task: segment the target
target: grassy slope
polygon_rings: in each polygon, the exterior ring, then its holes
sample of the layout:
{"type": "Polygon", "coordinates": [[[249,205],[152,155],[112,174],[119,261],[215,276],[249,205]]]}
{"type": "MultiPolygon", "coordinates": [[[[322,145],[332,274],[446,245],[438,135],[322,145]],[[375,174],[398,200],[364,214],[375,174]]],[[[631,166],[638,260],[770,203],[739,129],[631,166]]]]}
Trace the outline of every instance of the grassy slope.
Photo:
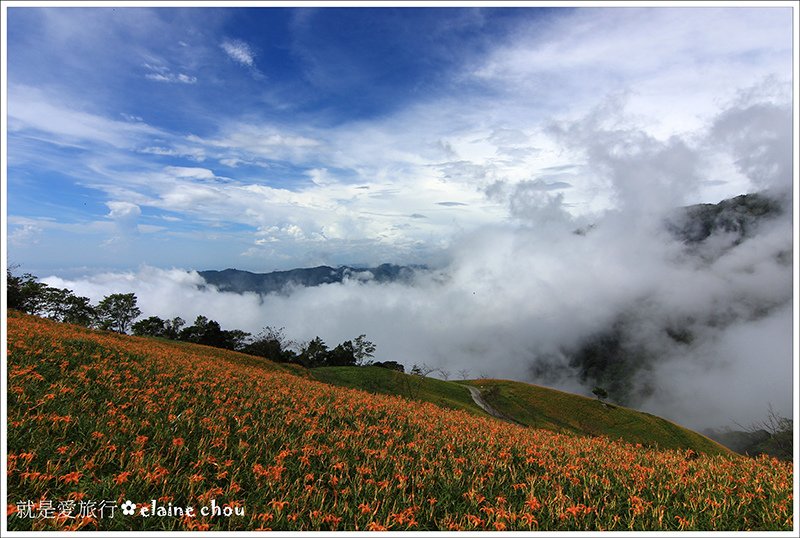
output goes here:
{"type": "Polygon", "coordinates": [[[526,426],[579,435],[601,435],[647,446],[671,449],[689,449],[710,454],[730,454],[728,449],[701,435],[656,416],[617,406],[605,406],[596,400],[577,395],[520,382],[495,380],[480,380],[464,382],[448,382],[431,378],[420,379],[403,373],[375,367],[330,367],[309,370],[310,375],[317,380],[335,385],[362,389],[373,393],[398,395],[411,399],[426,401],[449,408],[466,410],[473,413],[484,414],[475,404],[468,392],[461,384],[465,383],[481,388],[485,400],[510,419],[526,426]],[[490,387],[498,387],[494,395],[490,387]]]}
{"type": "Polygon", "coordinates": [[[497,410],[518,422],[528,426],[567,433],[576,433],[584,435],[601,435],[654,448],[681,449],[691,448],[696,451],[711,454],[730,454],[729,449],[695,432],[653,415],[616,405],[606,405],[595,399],[530,384],[503,380],[484,379],[466,382],[481,389],[484,399],[497,410]]]}
{"type": "Polygon", "coordinates": [[[421,378],[384,368],[374,367],[324,367],[309,370],[310,375],[319,381],[339,386],[361,389],[372,393],[398,395],[410,399],[427,401],[446,408],[463,410],[476,414],[484,413],[475,405],[468,391],[463,387],[457,384],[432,378],[421,378]]]}

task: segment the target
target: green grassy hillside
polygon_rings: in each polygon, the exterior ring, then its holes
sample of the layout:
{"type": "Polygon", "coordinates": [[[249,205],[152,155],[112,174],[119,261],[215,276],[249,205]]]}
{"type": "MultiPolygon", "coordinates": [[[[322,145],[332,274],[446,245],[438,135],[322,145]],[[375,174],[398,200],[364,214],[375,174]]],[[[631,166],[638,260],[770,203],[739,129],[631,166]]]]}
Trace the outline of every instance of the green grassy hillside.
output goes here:
{"type": "Polygon", "coordinates": [[[690,449],[709,454],[730,454],[728,449],[700,434],[651,414],[616,405],[603,403],[595,399],[526,383],[503,380],[483,379],[465,382],[480,389],[484,400],[502,414],[523,425],[565,433],[575,433],[583,435],[601,435],[649,447],[671,449],[690,449]]]}
{"type": "Polygon", "coordinates": [[[447,408],[460,409],[476,414],[485,414],[473,401],[465,385],[471,385],[479,388],[485,401],[512,422],[535,428],[580,435],[603,436],[649,447],[671,449],[689,449],[709,454],[730,454],[728,449],[697,433],[653,415],[614,405],[607,405],[590,398],[520,382],[500,380],[483,380],[448,382],[432,378],[415,376],[377,367],[329,367],[309,370],[313,378],[326,383],[365,390],[373,393],[399,395],[409,399],[430,402],[447,408]]]}
{"type": "Polygon", "coordinates": [[[378,394],[388,394],[402,396],[409,399],[427,401],[446,408],[463,410],[476,414],[484,414],[475,404],[466,388],[456,383],[443,381],[435,378],[414,376],[385,368],[375,367],[324,367],[308,370],[312,377],[317,380],[334,385],[359,389],[378,394]]]}

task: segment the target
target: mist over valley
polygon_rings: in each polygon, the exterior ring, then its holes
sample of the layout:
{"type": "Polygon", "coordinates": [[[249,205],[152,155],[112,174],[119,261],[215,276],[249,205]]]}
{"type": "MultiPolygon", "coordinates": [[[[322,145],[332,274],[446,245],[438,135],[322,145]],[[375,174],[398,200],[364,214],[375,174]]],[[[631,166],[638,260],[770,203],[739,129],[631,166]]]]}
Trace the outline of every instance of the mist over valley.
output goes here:
{"type": "Polygon", "coordinates": [[[364,333],[377,345],[376,360],[393,360],[407,366],[423,363],[452,375],[467,369],[472,376],[515,379],[589,395],[594,386],[606,387],[613,401],[660,415],[697,429],[748,424],[762,419],[769,404],[784,416],[791,414],[792,239],[790,201],[784,194],[762,193],[670,210],[648,234],[626,225],[613,214],[583,230],[565,224],[544,236],[535,228],[495,228],[468,236],[451,250],[452,262],[436,268],[383,265],[374,268],[326,267],[260,274],[241,271],[191,271],[143,267],[134,273],[104,273],[82,280],[44,279],[48,283],[97,300],[108,293],[130,291],[137,295],[144,317],[209,316],[226,328],[258,333],[264,326],[284,327],[288,338],[305,342],[317,336],[328,342],[343,341],[364,333]]]}

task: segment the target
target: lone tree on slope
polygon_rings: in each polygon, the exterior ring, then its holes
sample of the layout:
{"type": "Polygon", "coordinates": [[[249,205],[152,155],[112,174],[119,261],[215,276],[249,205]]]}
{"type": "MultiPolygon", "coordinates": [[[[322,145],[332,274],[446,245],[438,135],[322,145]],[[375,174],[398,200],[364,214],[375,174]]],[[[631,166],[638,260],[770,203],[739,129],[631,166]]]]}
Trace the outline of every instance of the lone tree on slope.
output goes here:
{"type": "Polygon", "coordinates": [[[126,333],[133,320],[141,315],[141,311],[137,306],[137,301],[136,296],[132,293],[126,294],[113,294],[105,297],[101,300],[96,309],[100,328],[115,331],[121,333],[126,333]]]}
{"type": "Polygon", "coordinates": [[[606,390],[598,386],[596,386],[592,391],[592,392],[598,399],[601,403],[604,399],[608,398],[608,394],[606,390]]]}

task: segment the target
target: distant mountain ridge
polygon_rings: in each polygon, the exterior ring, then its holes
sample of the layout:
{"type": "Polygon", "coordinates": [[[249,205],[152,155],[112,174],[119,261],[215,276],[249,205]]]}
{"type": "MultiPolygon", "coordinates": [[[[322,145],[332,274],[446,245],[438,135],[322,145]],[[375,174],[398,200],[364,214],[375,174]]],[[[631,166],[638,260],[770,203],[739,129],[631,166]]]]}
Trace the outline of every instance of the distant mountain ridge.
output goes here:
{"type": "Polygon", "coordinates": [[[747,238],[751,237],[757,233],[757,226],[761,221],[782,215],[784,202],[765,193],[750,193],[723,200],[716,204],[699,204],[682,207],[665,223],[667,229],[673,236],[687,244],[700,244],[715,233],[726,233],[734,236],[731,247],[737,245],[747,238]]]}
{"type": "MultiPolygon", "coordinates": [[[[713,258],[721,252],[703,252],[704,243],[710,236],[722,232],[730,235],[728,248],[734,247],[745,239],[754,235],[760,222],[782,214],[783,202],[764,193],[752,193],[724,200],[716,204],[699,204],[678,208],[664,223],[665,228],[676,238],[703,256],[713,258]]],[[[423,265],[404,266],[386,263],[371,268],[359,268],[351,266],[330,267],[325,265],[309,268],[302,268],[264,273],[258,273],[230,268],[221,271],[207,270],[198,272],[207,285],[216,286],[220,291],[239,293],[254,292],[262,295],[287,292],[291,287],[314,287],[326,284],[343,282],[347,278],[381,283],[394,282],[410,283],[417,271],[429,269],[423,265]]],[[[593,226],[575,232],[584,236],[593,226]]]]}
{"type": "Polygon", "coordinates": [[[310,268],[301,268],[284,271],[276,271],[268,273],[256,273],[230,268],[221,271],[209,270],[198,272],[208,285],[213,285],[221,291],[238,293],[253,292],[260,294],[281,293],[293,286],[310,287],[342,282],[348,278],[365,281],[372,281],[380,283],[393,282],[410,282],[414,275],[415,271],[425,269],[425,266],[403,266],[385,263],[373,268],[357,268],[348,266],[332,267],[326,265],[310,268]]]}

